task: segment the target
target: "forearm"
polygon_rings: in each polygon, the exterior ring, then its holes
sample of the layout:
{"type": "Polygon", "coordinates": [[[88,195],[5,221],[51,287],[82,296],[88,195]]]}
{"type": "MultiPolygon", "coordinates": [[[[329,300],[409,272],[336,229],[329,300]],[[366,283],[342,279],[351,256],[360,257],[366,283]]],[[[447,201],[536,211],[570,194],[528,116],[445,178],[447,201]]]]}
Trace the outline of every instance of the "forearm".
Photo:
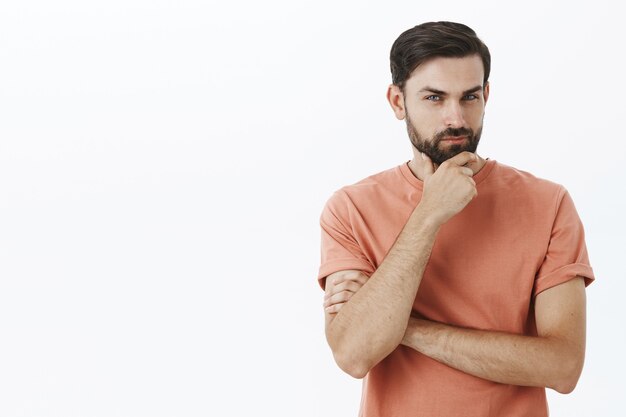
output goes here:
{"type": "Polygon", "coordinates": [[[432,249],[439,225],[417,206],[382,263],[365,284],[340,310],[327,328],[327,338],[339,365],[347,372],[356,377],[362,377],[375,365],[395,349],[402,340],[421,279],[432,249]]]}
{"type": "Polygon", "coordinates": [[[402,343],[444,364],[472,375],[500,383],[527,386],[548,387],[564,393],[572,391],[580,372],[579,366],[574,357],[574,347],[568,345],[566,341],[555,337],[537,337],[511,334],[502,332],[465,329],[411,317],[402,343]]]}

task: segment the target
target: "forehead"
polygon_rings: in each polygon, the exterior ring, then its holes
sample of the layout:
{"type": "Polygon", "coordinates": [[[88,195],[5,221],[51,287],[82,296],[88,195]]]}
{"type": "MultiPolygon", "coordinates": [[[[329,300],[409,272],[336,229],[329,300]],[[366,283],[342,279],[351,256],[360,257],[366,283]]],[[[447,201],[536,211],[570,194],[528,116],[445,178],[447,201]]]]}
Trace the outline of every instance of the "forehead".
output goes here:
{"type": "Polygon", "coordinates": [[[484,69],[482,61],[479,55],[471,55],[463,58],[441,57],[435,57],[424,62],[415,69],[405,84],[407,89],[411,91],[417,91],[424,87],[430,87],[451,93],[464,91],[475,86],[483,84],[484,69]]]}

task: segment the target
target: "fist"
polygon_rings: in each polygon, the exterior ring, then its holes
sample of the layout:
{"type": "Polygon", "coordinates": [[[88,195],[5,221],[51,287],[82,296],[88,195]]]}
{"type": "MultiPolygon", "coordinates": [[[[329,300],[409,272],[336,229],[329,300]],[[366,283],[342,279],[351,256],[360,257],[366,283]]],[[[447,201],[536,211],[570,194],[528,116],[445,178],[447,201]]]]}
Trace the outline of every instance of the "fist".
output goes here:
{"type": "Polygon", "coordinates": [[[362,271],[354,270],[340,271],[330,275],[326,278],[325,293],[323,306],[326,313],[332,314],[336,314],[349,299],[364,285],[368,278],[362,271]]]}
{"type": "Polygon", "coordinates": [[[473,170],[464,165],[479,160],[475,154],[468,152],[462,152],[441,164],[435,172],[431,159],[424,155],[424,161],[426,165],[424,172],[424,189],[420,206],[433,216],[438,224],[442,224],[461,211],[471,200],[477,196],[476,184],[472,177],[473,170]]]}

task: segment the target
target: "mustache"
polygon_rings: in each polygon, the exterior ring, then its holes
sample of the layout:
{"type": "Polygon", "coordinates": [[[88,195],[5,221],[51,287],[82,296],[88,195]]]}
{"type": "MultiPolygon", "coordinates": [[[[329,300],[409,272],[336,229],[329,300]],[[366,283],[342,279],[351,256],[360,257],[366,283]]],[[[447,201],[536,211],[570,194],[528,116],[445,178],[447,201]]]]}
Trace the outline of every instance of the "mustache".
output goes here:
{"type": "Polygon", "coordinates": [[[460,128],[449,128],[436,134],[433,139],[437,142],[441,141],[444,137],[453,136],[451,137],[462,136],[468,136],[469,139],[473,138],[474,134],[473,129],[467,128],[462,127],[460,128]]]}

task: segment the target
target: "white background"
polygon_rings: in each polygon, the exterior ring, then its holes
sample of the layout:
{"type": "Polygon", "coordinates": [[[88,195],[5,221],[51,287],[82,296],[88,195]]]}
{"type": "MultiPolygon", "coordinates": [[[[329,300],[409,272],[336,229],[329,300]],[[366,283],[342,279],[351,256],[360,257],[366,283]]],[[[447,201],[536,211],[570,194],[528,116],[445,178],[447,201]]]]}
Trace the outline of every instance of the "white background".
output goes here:
{"type": "Polygon", "coordinates": [[[624,352],[626,348],[624,266],[625,98],[623,44],[626,34],[619,2],[499,2],[246,1],[215,4],[209,1],[40,1],[4,1],[0,7],[0,416],[356,416],[361,385],[335,366],[323,334],[322,292],[315,280],[319,263],[319,215],[326,200],[337,188],[411,159],[404,123],[396,120],[384,98],[390,80],[388,56],[392,42],[403,30],[428,20],[459,20],[474,28],[492,52],[491,92],[479,154],[565,185],[573,197],[587,233],[587,244],[597,280],[588,290],[588,336],[586,365],[576,391],[566,397],[548,390],[552,416],[624,416],[624,352]]]}

